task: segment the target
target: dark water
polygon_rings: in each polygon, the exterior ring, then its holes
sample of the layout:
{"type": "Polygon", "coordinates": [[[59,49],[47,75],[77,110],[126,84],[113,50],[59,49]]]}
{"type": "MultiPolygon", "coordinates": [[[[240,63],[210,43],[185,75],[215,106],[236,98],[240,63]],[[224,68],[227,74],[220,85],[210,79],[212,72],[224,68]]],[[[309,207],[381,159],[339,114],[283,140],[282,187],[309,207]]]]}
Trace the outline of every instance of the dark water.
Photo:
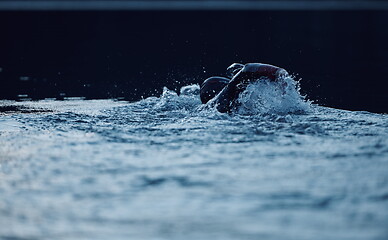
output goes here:
{"type": "MultiPolygon", "coordinates": [[[[301,78],[302,91],[318,104],[348,110],[363,110],[380,113],[388,113],[388,82],[386,77],[388,73],[388,13],[386,1],[308,1],[298,2],[290,1],[246,1],[241,4],[275,5],[297,9],[304,5],[316,6],[327,5],[334,7],[341,3],[350,7],[374,5],[382,5],[377,11],[325,11],[321,10],[313,11],[230,11],[0,11],[0,99],[15,100],[29,98],[34,100],[82,96],[91,99],[123,98],[129,101],[136,101],[152,95],[159,97],[164,86],[178,91],[181,86],[201,82],[212,76],[225,76],[225,70],[232,62],[248,63],[253,62],[274,64],[301,78]]],[[[114,5],[121,1],[76,1],[75,3],[63,2],[69,7],[87,2],[104,5],[110,2],[114,5]]],[[[215,1],[220,3],[237,5],[238,1],[215,1]]],[[[147,1],[149,6],[155,3],[147,1]]],[[[159,3],[167,5],[168,1],[159,3]]],[[[189,5],[197,3],[189,1],[189,5]]],[[[37,3],[29,6],[42,5],[37,3]]]]}
{"type": "Polygon", "coordinates": [[[286,79],[288,88],[264,81],[250,86],[240,99],[242,105],[236,114],[221,114],[209,107],[201,106],[196,85],[184,87],[179,95],[165,88],[162,97],[153,97],[132,103],[109,100],[77,100],[57,101],[53,100],[17,102],[0,101],[3,111],[0,118],[0,239],[279,239],[388,239],[388,115],[365,112],[352,112],[313,105],[300,96],[292,79],[286,79]]]}

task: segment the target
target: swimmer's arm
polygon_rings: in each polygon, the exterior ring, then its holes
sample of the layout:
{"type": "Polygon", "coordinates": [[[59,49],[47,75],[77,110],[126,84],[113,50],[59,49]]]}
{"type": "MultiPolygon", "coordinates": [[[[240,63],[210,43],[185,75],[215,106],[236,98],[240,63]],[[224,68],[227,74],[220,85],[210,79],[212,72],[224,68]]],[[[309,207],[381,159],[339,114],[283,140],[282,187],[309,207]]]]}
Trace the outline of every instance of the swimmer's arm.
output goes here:
{"type": "Polygon", "coordinates": [[[245,90],[246,86],[247,85],[243,82],[248,78],[246,78],[246,74],[243,70],[244,68],[237,73],[227,85],[221,91],[214,99],[215,104],[218,111],[223,113],[225,112],[229,112],[234,108],[235,104],[236,101],[240,93],[245,90]]]}
{"type": "Polygon", "coordinates": [[[236,84],[231,84],[229,83],[228,85],[224,87],[221,91],[213,100],[215,104],[218,111],[223,113],[228,112],[230,112],[234,106],[235,98],[236,100],[238,96],[237,89],[235,85],[236,84]]]}
{"type": "Polygon", "coordinates": [[[271,80],[274,81],[280,77],[288,73],[283,69],[272,65],[266,64],[255,63],[251,63],[245,65],[222,90],[215,98],[214,101],[216,105],[217,110],[221,112],[230,112],[233,108],[240,93],[244,91],[248,84],[261,78],[262,77],[266,77],[271,80]]]}

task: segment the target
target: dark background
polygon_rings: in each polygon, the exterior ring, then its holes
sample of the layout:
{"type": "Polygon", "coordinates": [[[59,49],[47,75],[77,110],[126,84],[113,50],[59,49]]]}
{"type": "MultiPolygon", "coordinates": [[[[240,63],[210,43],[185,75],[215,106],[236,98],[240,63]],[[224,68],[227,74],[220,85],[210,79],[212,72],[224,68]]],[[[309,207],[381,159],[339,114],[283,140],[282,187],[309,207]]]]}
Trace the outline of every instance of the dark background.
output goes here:
{"type": "Polygon", "coordinates": [[[369,10],[364,11],[162,11],[0,11],[0,99],[20,99],[19,95],[27,95],[31,99],[56,98],[79,96],[89,98],[113,98],[122,97],[131,101],[154,95],[158,96],[164,85],[174,90],[190,83],[200,83],[209,76],[224,75],[226,67],[235,62],[263,62],[283,67],[301,79],[302,93],[319,104],[332,107],[353,110],[366,110],[374,112],[388,112],[387,82],[388,78],[388,11],[369,10]]]}

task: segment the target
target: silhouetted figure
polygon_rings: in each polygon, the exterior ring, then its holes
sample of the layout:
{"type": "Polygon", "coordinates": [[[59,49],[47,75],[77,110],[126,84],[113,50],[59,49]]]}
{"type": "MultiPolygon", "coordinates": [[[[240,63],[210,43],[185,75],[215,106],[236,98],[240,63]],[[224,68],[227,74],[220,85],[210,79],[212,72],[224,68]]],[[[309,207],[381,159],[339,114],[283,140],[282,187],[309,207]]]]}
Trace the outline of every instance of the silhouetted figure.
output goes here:
{"type": "Polygon", "coordinates": [[[239,94],[243,92],[249,84],[263,77],[275,82],[280,77],[289,74],[283,69],[272,65],[259,63],[249,63],[244,65],[242,64],[235,63],[227,68],[227,73],[231,80],[224,77],[211,77],[205,80],[201,86],[200,92],[200,96],[202,103],[216,104],[215,105],[218,111],[223,112],[230,112],[237,107],[236,102],[239,96],[239,94]]]}

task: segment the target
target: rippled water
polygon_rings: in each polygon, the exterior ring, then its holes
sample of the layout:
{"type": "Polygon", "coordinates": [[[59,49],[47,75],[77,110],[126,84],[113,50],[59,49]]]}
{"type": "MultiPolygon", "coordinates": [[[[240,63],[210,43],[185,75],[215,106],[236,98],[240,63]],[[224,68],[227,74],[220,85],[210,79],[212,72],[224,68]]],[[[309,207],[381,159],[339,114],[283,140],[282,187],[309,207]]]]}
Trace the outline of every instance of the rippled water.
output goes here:
{"type": "Polygon", "coordinates": [[[317,106],[303,100],[295,89],[295,82],[288,80],[286,87],[264,81],[250,86],[240,99],[241,108],[236,114],[222,114],[209,107],[201,106],[198,94],[198,86],[186,86],[180,95],[166,89],[160,98],[153,97],[134,103],[106,100],[89,100],[20,102],[0,101],[3,111],[0,117],[0,239],[326,239],[388,239],[388,115],[340,110],[317,106]]]}

